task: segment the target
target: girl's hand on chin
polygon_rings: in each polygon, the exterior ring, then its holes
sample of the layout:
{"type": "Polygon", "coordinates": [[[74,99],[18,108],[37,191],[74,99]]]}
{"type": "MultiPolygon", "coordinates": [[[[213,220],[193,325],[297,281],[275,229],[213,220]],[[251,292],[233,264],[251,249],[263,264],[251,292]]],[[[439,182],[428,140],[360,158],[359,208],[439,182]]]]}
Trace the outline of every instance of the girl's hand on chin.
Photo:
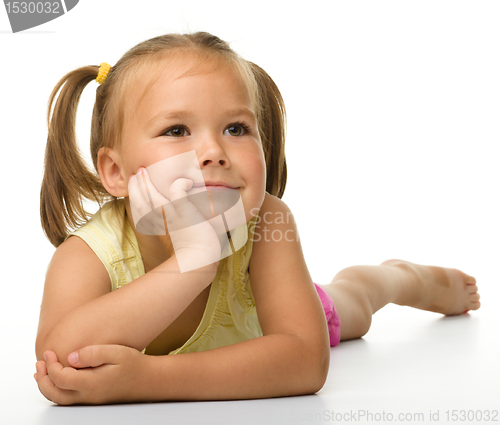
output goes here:
{"type": "Polygon", "coordinates": [[[181,178],[174,181],[170,188],[170,200],[165,198],[156,188],[151,181],[146,168],[141,167],[135,177],[129,180],[129,198],[133,218],[137,231],[144,234],[159,236],[166,253],[170,254],[175,253],[181,272],[197,269],[213,263],[217,267],[221,254],[221,244],[215,230],[195,205],[189,199],[187,193],[193,186],[193,180],[181,178]]]}

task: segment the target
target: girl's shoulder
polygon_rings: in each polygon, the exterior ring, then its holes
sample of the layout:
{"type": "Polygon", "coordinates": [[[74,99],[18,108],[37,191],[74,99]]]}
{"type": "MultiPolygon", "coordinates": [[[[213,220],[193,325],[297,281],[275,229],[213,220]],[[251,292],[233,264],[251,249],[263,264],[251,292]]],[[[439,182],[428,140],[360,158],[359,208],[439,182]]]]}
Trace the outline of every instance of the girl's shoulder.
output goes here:
{"type": "Polygon", "coordinates": [[[117,241],[121,242],[122,234],[127,233],[127,225],[125,207],[123,199],[116,199],[105,204],[84,224],[67,235],[65,241],[71,236],[79,236],[88,242],[86,236],[87,236],[106,245],[111,241],[117,241]]]}
{"type": "Polygon", "coordinates": [[[291,211],[285,202],[281,199],[271,194],[266,191],[264,200],[260,210],[259,211],[257,222],[262,229],[268,228],[268,229],[272,226],[266,226],[264,225],[279,224],[284,224],[285,220],[289,220],[293,217],[291,211]]]}
{"type": "Polygon", "coordinates": [[[253,251],[252,260],[256,257],[263,258],[267,258],[270,251],[279,250],[283,243],[289,242],[293,239],[298,239],[298,233],[293,215],[290,209],[283,200],[266,192],[264,201],[255,222],[255,226],[253,230],[253,251]]]}
{"type": "Polygon", "coordinates": [[[66,240],[72,236],[77,236],[89,246],[105,267],[109,275],[112,291],[144,274],[144,268],[136,237],[126,217],[124,199],[117,199],[102,206],[87,223],[68,235],[66,240]]]}

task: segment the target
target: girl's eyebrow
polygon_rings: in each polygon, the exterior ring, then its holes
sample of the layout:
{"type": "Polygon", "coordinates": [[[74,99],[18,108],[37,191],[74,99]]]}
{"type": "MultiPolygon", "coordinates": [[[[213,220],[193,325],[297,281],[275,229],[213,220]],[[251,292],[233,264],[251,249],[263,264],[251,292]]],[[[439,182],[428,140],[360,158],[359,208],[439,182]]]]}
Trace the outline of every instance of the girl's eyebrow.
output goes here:
{"type": "MultiPolygon", "coordinates": [[[[158,114],[151,119],[147,124],[147,126],[153,125],[156,121],[165,120],[178,119],[180,120],[191,117],[194,115],[191,111],[184,111],[163,111],[158,114]]],[[[230,117],[243,116],[247,117],[251,120],[255,119],[255,115],[253,111],[246,107],[239,108],[228,110],[222,113],[222,115],[230,117]]]]}

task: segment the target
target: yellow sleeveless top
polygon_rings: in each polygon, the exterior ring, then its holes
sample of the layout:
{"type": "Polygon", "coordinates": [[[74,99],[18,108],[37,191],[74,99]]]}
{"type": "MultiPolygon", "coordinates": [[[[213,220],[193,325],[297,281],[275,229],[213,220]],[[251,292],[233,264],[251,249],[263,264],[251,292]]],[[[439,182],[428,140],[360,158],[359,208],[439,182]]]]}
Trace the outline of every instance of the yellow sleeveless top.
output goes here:
{"type": "MultiPolygon", "coordinates": [[[[208,301],[201,321],[193,335],[179,348],[170,352],[169,355],[202,351],[234,344],[263,335],[258,319],[250,282],[249,265],[252,252],[254,229],[258,214],[247,223],[247,229],[242,226],[233,232],[232,239],[243,237],[242,232],[247,231],[248,239],[241,249],[220,261],[215,278],[211,285],[208,301]]],[[[111,280],[111,292],[146,274],[135,234],[127,219],[124,198],[107,203],[84,225],[68,235],[65,240],[73,235],[80,237],[86,242],[99,258],[106,268],[111,280]],[[112,206],[115,201],[119,214],[114,213],[112,206]]],[[[146,348],[141,352],[146,355],[146,348]]]]}

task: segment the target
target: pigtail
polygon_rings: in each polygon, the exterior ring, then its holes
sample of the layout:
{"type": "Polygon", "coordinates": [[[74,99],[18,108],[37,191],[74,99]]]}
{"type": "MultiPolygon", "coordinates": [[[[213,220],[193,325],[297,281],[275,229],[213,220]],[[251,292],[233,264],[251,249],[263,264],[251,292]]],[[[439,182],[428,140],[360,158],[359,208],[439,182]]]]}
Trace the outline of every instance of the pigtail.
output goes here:
{"type": "Polygon", "coordinates": [[[286,114],[284,102],[279,89],[269,75],[259,66],[251,62],[249,62],[259,88],[260,108],[258,114],[260,131],[266,162],[267,177],[266,190],[269,193],[280,198],[284,195],[287,177],[287,168],[285,155],[286,119],[286,114]]]}
{"type": "Polygon", "coordinates": [[[40,212],[42,227],[45,234],[53,245],[57,247],[64,241],[68,233],[68,228],[75,228],[87,222],[90,216],[84,208],[82,203],[83,197],[101,204],[105,198],[110,196],[106,191],[97,175],[89,170],[78,148],[75,129],[77,108],[83,90],[89,82],[96,79],[99,67],[95,66],[87,66],[75,70],[65,75],[57,84],[50,95],[47,118],[48,126],[48,136],[45,154],[44,171],[40,196],[40,212]],[[54,107],[51,120],[50,114],[54,100],[60,88],[61,90],[54,107]]]}

